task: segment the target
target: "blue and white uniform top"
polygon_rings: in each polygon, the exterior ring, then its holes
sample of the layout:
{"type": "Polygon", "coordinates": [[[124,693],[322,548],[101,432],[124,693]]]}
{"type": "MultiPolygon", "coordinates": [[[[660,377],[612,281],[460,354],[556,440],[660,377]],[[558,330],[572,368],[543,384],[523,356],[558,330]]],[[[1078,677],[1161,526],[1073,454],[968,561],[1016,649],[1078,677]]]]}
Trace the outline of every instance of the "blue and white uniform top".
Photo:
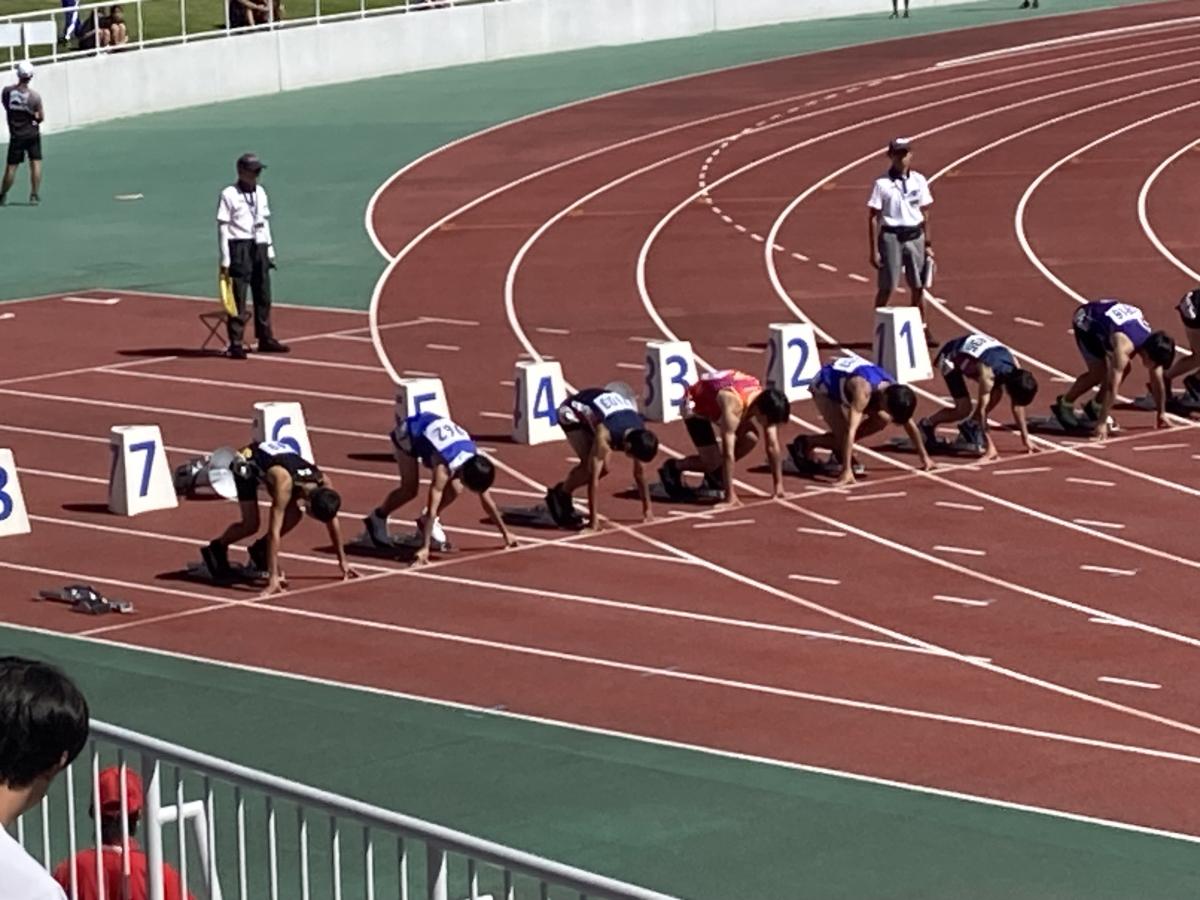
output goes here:
{"type": "Polygon", "coordinates": [[[843,404],[849,403],[844,390],[846,383],[852,376],[865,379],[873,391],[884,383],[896,383],[896,378],[885,370],[867,360],[854,356],[845,356],[821,367],[813,381],[813,390],[818,391],[843,404]]]}
{"type": "Polygon", "coordinates": [[[1135,349],[1140,348],[1151,334],[1151,329],[1140,307],[1113,300],[1104,300],[1086,303],[1076,311],[1073,320],[1074,327],[1088,336],[1100,342],[1106,350],[1113,350],[1112,337],[1118,333],[1123,334],[1130,340],[1135,349]]]}
{"type": "Polygon", "coordinates": [[[999,376],[1006,376],[1017,368],[1016,363],[1010,350],[999,341],[984,334],[974,333],[947,342],[940,350],[937,356],[937,363],[944,375],[956,371],[970,378],[977,379],[979,375],[980,365],[985,365],[999,376]]]}
{"type": "Polygon", "coordinates": [[[439,461],[444,463],[453,475],[472,457],[478,455],[478,448],[466,430],[452,421],[433,413],[425,412],[407,418],[401,421],[392,432],[391,439],[397,450],[419,459],[426,467],[431,468],[439,461]]]}
{"type": "Polygon", "coordinates": [[[604,389],[592,388],[583,390],[567,398],[558,411],[559,420],[564,426],[581,425],[594,433],[598,425],[603,424],[610,434],[613,449],[623,450],[626,437],[632,431],[645,428],[645,423],[634,402],[617,392],[604,389]]]}

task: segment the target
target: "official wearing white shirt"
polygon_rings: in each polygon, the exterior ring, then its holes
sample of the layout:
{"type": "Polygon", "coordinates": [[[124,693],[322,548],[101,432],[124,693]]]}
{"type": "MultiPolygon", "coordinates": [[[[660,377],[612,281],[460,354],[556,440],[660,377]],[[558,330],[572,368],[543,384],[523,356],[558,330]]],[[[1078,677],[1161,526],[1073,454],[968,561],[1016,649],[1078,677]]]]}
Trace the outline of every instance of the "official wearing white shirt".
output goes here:
{"type": "Polygon", "coordinates": [[[238,312],[238,317],[229,317],[227,324],[229,343],[228,356],[237,359],[246,359],[246,349],[243,343],[245,306],[247,289],[253,294],[255,332],[259,352],[288,352],[289,348],[275,339],[271,324],[271,294],[270,271],[274,266],[275,253],[270,226],[270,211],[266,191],[258,183],[259,175],[265,166],[256,155],[247,152],[237,160],[237,182],[223,189],[219,198],[217,213],[220,272],[230,276],[238,312]]]}
{"type": "MultiPolygon", "coordinates": [[[[903,273],[912,294],[912,303],[925,315],[924,302],[926,256],[932,258],[932,244],[929,234],[929,208],[933,202],[926,177],[910,169],[911,140],[897,137],[889,143],[888,154],[891,164],[888,172],[875,181],[868,203],[869,260],[878,273],[878,288],[875,300],[875,307],[886,306],[903,273]]],[[[927,340],[933,342],[926,325],[927,340]]]]}

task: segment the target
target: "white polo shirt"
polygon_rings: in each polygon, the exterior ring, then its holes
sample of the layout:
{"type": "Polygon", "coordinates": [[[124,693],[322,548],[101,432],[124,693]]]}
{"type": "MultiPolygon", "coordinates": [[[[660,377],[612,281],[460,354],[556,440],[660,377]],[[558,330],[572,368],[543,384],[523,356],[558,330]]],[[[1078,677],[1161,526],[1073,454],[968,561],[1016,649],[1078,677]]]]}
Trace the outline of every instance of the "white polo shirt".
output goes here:
{"type": "Polygon", "coordinates": [[[880,212],[883,225],[891,227],[914,227],[923,224],[925,217],[921,209],[932,204],[933,200],[926,177],[912,170],[905,176],[895,176],[889,171],[875,181],[868,203],[869,208],[880,212]]]}
{"type": "Polygon", "coordinates": [[[45,869],[28,854],[4,828],[0,825],[0,896],[7,900],[66,900],[63,890],[45,869]]]}
{"type": "Polygon", "coordinates": [[[275,257],[269,219],[271,215],[266,191],[261,185],[257,185],[254,192],[242,192],[236,184],[224,188],[219,196],[217,216],[221,266],[229,266],[229,255],[228,240],[254,240],[258,243],[267,245],[269,258],[275,257]]]}

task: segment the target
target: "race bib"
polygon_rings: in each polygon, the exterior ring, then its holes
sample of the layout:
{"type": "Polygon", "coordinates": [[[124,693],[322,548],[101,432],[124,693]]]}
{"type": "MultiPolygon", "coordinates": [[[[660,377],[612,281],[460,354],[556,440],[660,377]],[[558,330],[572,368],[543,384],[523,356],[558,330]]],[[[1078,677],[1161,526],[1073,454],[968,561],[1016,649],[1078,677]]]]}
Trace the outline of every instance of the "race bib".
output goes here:
{"type": "Polygon", "coordinates": [[[1119,326],[1131,322],[1137,321],[1145,324],[1141,308],[1128,304],[1118,303],[1106,310],[1106,316],[1114,323],[1119,326]]]}
{"type": "Polygon", "coordinates": [[[425,437],[438,452],[444,456],[444,452],[454,444],[463,441],[470,441],[470,436],[465,430],[452,421],[443,419],[430,423],[425,432],[425,437]]]}
{"type": "Polygon", "coordinates": [[[982,358],[983,353],[993,348],[1002,346],[1000,342],[986,335],[980,334],[972,334],[965,339],[960,349],[960,352],[976,359],[982,358]]]}
{"type": "Polygon", "coordinates": [[[268,440],[259,443],[259,450],[266,455],[271,457],[294,453],[296,452],[294,447],[279,441],[275,441],[268,440]]]}
{"type": "Polygon", "coordinates": [[[624,396],[613,392],[604,392],[595,397],[593,401],[596,407],[606,416],[625,411],[637,413],[637,408],[633,402],[624,396]]]}
{"type": "Polygon", "coordinates": [[[843,356],[835,360],[831,365],[835,371],[851,373],[872,363],[860,357],[852,356],[843,356]]]}

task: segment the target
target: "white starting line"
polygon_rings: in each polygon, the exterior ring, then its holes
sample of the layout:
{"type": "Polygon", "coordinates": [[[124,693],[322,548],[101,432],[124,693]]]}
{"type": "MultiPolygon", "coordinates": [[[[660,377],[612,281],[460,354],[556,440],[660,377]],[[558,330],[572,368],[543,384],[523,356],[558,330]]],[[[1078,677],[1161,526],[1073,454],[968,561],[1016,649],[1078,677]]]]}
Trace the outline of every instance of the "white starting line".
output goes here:
{"type": "Polygon", "coordinates": [[[944,595],[939,594],[933,595],[933,599],[938,601],[974,607],[988,606],[993,600],[986,600],[966,598],[949,595],[944,595]]]}
{"type": "Polygon", "coordinates": [[[1081,484],[1092,486],[1107,487],[1113,487],[1117,484],[1111,481],[1083,478],[1075,477],[1067,477],[1066,482],[1081,484]]]}
{"type": "Polygon", "coordinates": [[[729,527],[754,524],[755,519],[737,519],[739,520],[719,521],[693,524],[693,528],[697,529],[729,527]]]}
{"type": "Polygon", "coordinates": [[[1161,689],[1162,685],[1158,683],[1146,682],[1112,676],[1100,676],[1097,680],[1101,682],[1120,685],[1153,690],[1161,689]]]}
{"type": "Polygon", "coordinates": [[[801,574],[789,574],[788,578],[795,581],[799,581],[832,586],[840,585],[841,581],[837,579],[801,574]]]}
{"type": "Polygon", "coordinates": [[[1134,446],[1131,448],[1133,452],[1150,452],[1164,450],[1172,450],[1188,448],[1190,446],[1185,443],[1174,443],[1170,444],[1162,444],[1154,445],[1134,446]]]}
{"type": "Polygon", "coordinates": [[[993,315],[993,311],[986,309],[969,305],[964,307],[965,310],[972,313],[988,316],[993,315]]]}
{"type": "Polygon", "coordinates": [[[852,502],[872,500],[901,498],[907,496],[907,492],[902,491],[898,492],[893,492],[869,494],[857,494],[846,496],[846,502],[852,502]]]}
{"type": "Polygon", "coordinates": [[[935,506],[944,508],[968,511],[977,512],[983,512],[984,506],[971,504],[948,501],[935,501],[935,506]]]}
{"type": "Polygon", "coordinates": [[[1001,476],[1031,474],[1049,471],[1052,470],[1047,466],[1033,467],[1011,469],[998,469],[993,472],[994,475],[1001,476]]]}
{"type": "Polygon", "coordinates": [[[812,527],[797,527],[797,532],[816,536],[836,538],[842,538],[846,536],[846,532],[812,527]]]}
{"type": "Polygon", "coordinates": [[[935,545],[933,549],[947,553],[957,554],[980,557],[987,555],[987,551],[983,550],[946,545],[935,545]]]}

